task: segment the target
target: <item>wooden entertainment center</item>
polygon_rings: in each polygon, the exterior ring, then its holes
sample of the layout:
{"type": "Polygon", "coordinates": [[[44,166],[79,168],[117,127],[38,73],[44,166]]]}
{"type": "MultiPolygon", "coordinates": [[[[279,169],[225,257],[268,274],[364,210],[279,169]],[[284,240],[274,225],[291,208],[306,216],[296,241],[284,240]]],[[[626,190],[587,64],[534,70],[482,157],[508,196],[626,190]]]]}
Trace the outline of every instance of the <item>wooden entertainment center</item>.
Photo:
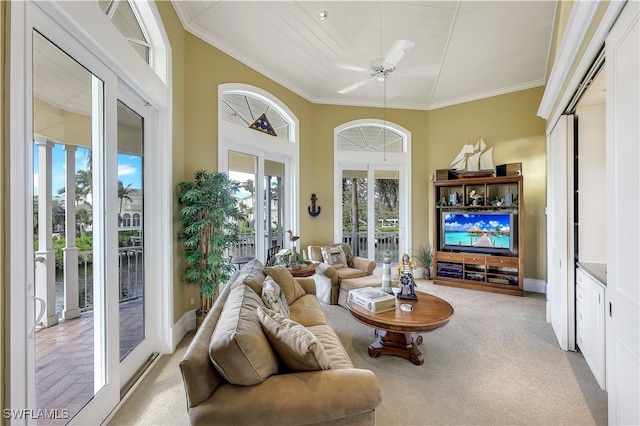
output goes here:
{"type": "Polygon", "coordinates": [[[522,176],[506,176],[502,177],[480,177],[445,180],[434,182],[434,234],[435,261],[433,283],[512,295],[523,296],[524,247],[523,242],[523,183],[522,176]]]}

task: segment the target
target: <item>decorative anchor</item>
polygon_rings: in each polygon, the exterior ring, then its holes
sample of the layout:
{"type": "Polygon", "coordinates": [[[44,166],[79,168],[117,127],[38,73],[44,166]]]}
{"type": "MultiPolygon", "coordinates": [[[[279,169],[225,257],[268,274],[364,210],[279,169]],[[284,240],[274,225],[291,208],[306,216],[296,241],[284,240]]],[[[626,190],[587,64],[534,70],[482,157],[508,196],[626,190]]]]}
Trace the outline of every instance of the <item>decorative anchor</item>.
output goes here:
{"type": "Polygon", "coordinates": [[[313,195],[312,193],[311,199],[312,205],[308,207],[308,212],[312,217],[316,217],[320,214],[321,210],[321,207],[319,206],[316,207],[316,203],[317,199],[315,192],[313,195]]]}

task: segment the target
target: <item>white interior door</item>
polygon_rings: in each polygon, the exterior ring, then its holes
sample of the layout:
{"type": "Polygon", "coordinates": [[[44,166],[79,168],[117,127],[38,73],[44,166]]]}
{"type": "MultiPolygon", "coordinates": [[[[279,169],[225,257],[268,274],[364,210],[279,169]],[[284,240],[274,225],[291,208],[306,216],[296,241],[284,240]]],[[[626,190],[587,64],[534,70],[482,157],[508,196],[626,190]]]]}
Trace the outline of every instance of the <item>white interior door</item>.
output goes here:
{"type": "Polygon", "coordinates": [[[571,220],[573,216],[570,191],[568,183],[573,175],[572,156],[568,153],[573,151],[574,129],[573,125],[574,117],[570,115],[562,115],[549,136],[547,147],[548,168],[547,197],[547,226],[548,254],[547,277],[548,281],[547,296],[547,318],[551,323],[558,340],[560,347],[564,350],[575,350],[575,310],[574,261],[571,254],[570,244],[573,240],[571,235],[573,228],[571,220]]]}
{"type": "Polygon", "coordinates": [[[640,135],[638,120],[640,116],[640,87],[638,79],[640,72],[640,52],[639,3],[631,0],[626,5],[606,41],[607,85],[606,97],[607,131],[606,151],[607,161],[607,254],[608,276],[606,294],[608,305],[606,318],[607,364],[608,415],[610,424],[640,425],[640,327],[640,262],[640,225],[638,218],[640,206],[640,135]]]}

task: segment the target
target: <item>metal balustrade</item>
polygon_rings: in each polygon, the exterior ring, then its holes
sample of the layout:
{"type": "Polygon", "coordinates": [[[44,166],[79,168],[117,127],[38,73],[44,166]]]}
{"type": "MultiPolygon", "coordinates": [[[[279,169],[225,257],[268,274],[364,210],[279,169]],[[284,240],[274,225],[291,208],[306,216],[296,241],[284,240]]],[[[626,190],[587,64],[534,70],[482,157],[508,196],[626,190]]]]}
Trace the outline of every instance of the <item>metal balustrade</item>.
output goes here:
{"type": "MultiPolygon", "coordinates": [[[[118,249],[119,291],[119,303],[135,300],[144,296],[144,274],[143,247],[139,245],[128,247],[121,247],[118,249]]],[[[92,250],[78,252],[79,263],[78,268],[79,307],[82,312],[93,311],[93,271],[92,250]]],[[[59,316],[63,308],[63,300],[64,284],[62,271],[58,271],[56,281],[56,312],[59,316]]]]}

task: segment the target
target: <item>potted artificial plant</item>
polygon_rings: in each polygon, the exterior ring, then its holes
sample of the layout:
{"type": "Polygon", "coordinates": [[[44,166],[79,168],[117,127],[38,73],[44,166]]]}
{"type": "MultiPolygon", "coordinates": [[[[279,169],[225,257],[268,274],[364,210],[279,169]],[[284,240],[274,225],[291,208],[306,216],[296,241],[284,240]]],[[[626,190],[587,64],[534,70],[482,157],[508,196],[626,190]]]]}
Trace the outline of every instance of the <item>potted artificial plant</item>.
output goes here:
{"type": "Polygon", "coordinates": [[[432,248],[430,243],[427,243],[426,246],[420,245],[420,247],[416,250],[416,254],[413,256],[416,262],[424,268],[424,278],[428,280],[433,278],[433,270],[432,266],[433,256],[432,248]]]}
{"type": "Polygon", "coordinates": [[[179,239],[184,245],[185,281],[186,285],[199,285],[201,300],[200,307],[196,313],[198,326],[213,304],[219,285],[227,282],[234,271],[227,252],[230,247],[238,241],[239,229],[238,223],[242,218],[235,195],[239,189],[239,183],[229,179],[225,173],[200,171],[195,172],[194,181],[181,182],[178,186],[178,198],[180,205],[180,222],[183,228],[179,233],[179,239]]]}

